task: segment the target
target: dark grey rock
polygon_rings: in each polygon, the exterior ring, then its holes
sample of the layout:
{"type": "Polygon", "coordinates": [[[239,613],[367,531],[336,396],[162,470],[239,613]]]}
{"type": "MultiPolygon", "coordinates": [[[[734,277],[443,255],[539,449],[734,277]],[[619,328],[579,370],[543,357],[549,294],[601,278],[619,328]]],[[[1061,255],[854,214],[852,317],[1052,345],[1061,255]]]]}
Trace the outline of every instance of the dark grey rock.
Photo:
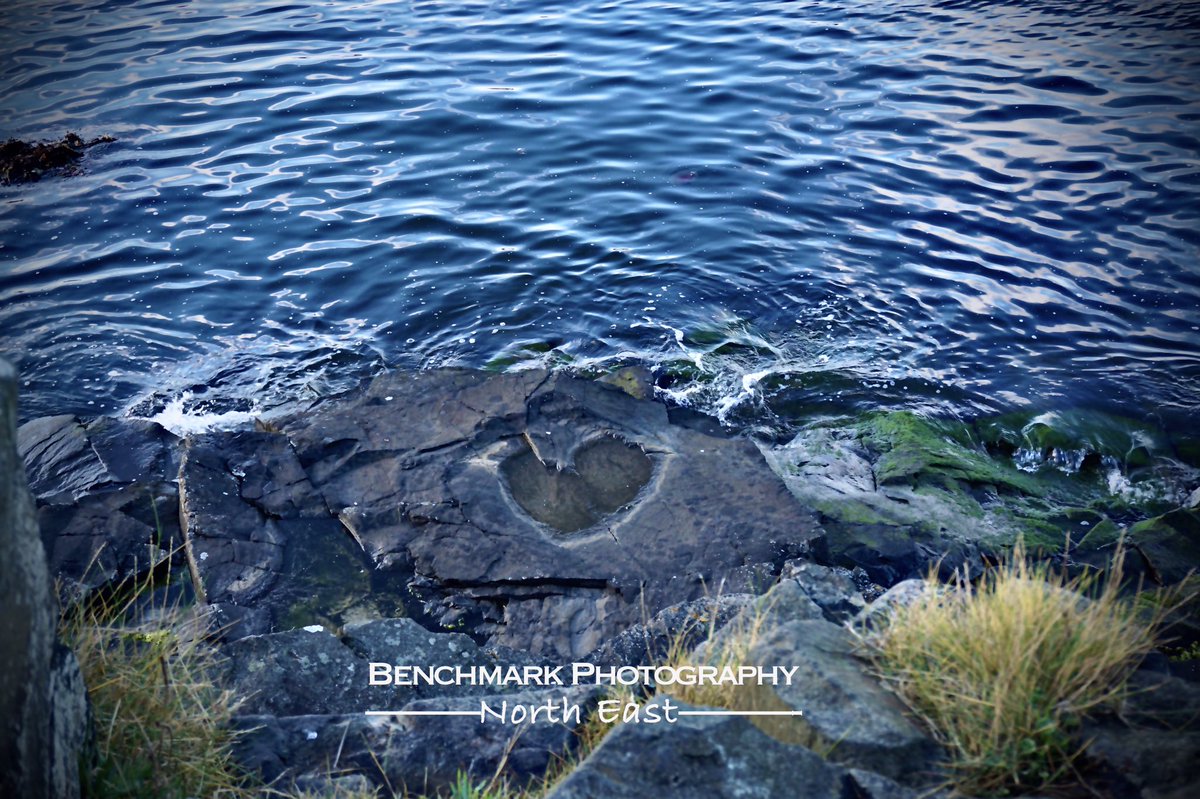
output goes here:
{"type": "Polygon", "coordinates": [[[452,785],[460,771],[469,774],[473,782],[486,781],[497,773],[512,784],[523,784],[540,777],[557,758],[564,757],[574,744],[577,724],[572,715],[551,724],[545,720],[517,725],[503,724],[491,717],[483,724],[477,714],[483,702],[499,713],[507,702],[510,711],[517,704],[561,708],[563,704],[579,706],[579,718],[583,720],[599,695],[595,688],[556,688],[488,696],[428,699],[407,704],[402,710],[470,711],[469,716],[368,716],[364,715],[248,716],[238,719],[238,727],[244,731],[238,738],[235,755],[241,764],[284,786],[329,772],[365,774],[379,785],[424,796],[452,785]]]}
{"type": "Polygon", "coordinates": [[[827,620],[837,623],[848,621],[862,610],[866,605],[850,571],[843,568],[834,568],[804,561],[796,561],[787,563],[780,577],[794,580],[804,592],[820,609],[827,620]]]}
{"type": "Polygon", "coordinates": [[[155,422],[143,419],[100,417],[86,424],[86,434],[90,445],[104,467],[110,482],[128,484],[160,481],[174,476],[178,469],[178,448],[179,438],[155,422]]]}
{"type": "Polygon", "coordinates": [[[292,715],[346,713],[372,709],[377,701],[387,701],[392,697],[376,695],[388,692],[368,686],[367,664],[335,637],[322,629],[298,630],[241,638],[223,647],[223,653],[227,658],[223,683],[245,700],[239,712],[247,714],[292,715]]]}
{"type": "Polygon", "coordinates": [[[227,450],[217,444],[226,442],[222,438],[190,439],[186,446],[180,471],[181,517],[188,558],[199,596],[206,602],[224,602],[247,606],[270,589],[278,576],[283,558],[283,540],[277,525],[251,504],[240,502],[237,476],[226,466],[227,450]]]}
{"type": "Polygon", "coordinates": [[[19,448],[33,492],[38,499],[45,502],[68,504],[95,489],[110,485],[161,481],[174,471],[173,457],[177,438],[156,423],[137,419],[100,418],[85,424],[74,415],[36,418],[22,425],[18,432],[19,448]]]}
{"type": "Polygon", "coordinates": [[[855,624],[865,630],[871,630],[880,627],[896,609],[906,607],[919,599],[932,589],[932,585],[923,579],[908,579],[894,585],[869,605],[861,610],[854,620],[855,624]]]}
{"type": "Polygon", "coordinates": [[[100,459],[90,447],[84,426],[72,415],[37,418],[25,423],[18,429],[18,445],[31,489],[38,499],[68,502],[89,489],[107,481],[108,473],[100,459]]]}
{"type": "Polygon", "coordinates": [[[756,588],[763,575],[775,576],[785,561],[811,554],[822,538],[812,514],[796,502],[748,440],[712,435],[669,423],[664,405],[636,399],[612,386],[539,371],[497,375],[444,370],[379,377],[364,393],[282,422],[310,478],[380,568],[400,573],[424,600],[426,611],[446,626],[465,622],[470,633],[496,643],[561,658],[580,658],[608,638],[672,604],[701,597],[714,589],[732,593],[756,588]]]}
{"type": "Polygon", "coordinates": [[[208,620],[209,633],[221,642],[229,642],[247,637],[268,634],[272,629],[271,615],[268,609],[263,607],[249,608],[229,603],[214,603],[205,606],[204,612],[208,620]]]}
{"type": "MultiPolygon", "coordinates": [[[[36,799],[79,796],[79,759],[88,728],[86,695],[74,655],[56,641],[58,610],[21,457],[17,447],[17,394],[15,369],[0,358],[0,606],[5,614],[0,630],[0,795],[36,799]]],[[[73,449],[70,429],[59,437],[63,449],[73,449]]]]}
{"type": "Polygon", "coordinates": [[[1087,720],[1075,736],[1086,758],[1099,773],[1099,777],[1120,787],[1118,793],[1143,799],[1186,799],[1200,794],[1200,685],[1142,668],[1130,680],[1128,697],[1118,711],[1087,720]]]}
{"type": "MultiPolygon", "coordinates": [[[[312,486],[285,436],[265,432],[229,432],[208,434],[186,441],[179,478],[181,514],[188,561],[198,593],[204,601],[223,606],[213,619],[218,626],[234,622],[228,632],[234,636],[262,631],[260,618],[238,631],[235,624],[249,617],[235,607],[267,613],[266,630],[295,628],[316,623],[332,628],[354,616],[351,611],[371,594],[369,564],[342,524],[330,514],[318,492],[312,486]]],[[[395,611],[394,606],[374,612],[395,611]]]]}
{"type": "Polygon", "coordinates": [[[738,615],[755,598],[749,594],[725,594],[718,597],[706,597],[675,604],[661,610],[648,622],[631,627],[610,638],[586,657],[587,661],[603,667],[647,665],[666,661],[673,646],[686,650],[695,647],[738,615]]]}
{"type": "Polygon", "coordinates": [[[466,665],[486,663],[489,659],[480,655],[479,649],[472,639],[460,633],[446,632],[432,633],[408,617],[346,625],[342,640],[358,657],[368,661],[378,661],[396,664],[429,665],[466,665]]]}
{"type": "Polygon", "coordinates": [[[44,504],[38,510],[38,519],[52,572],[59,579],[64,597],[79,598],[97,588],[135,578],[164,562],[175,552],[181,565],[185,560],[177,550],[182,544],[175,485],[142,483],[108,488],[84,494],[75,504],[44,504]]]}
{"type": "Polygon", "coordinates": [[[224,682],[246,701],[240,712],[251,715],[322,715],[392,709],[422,698],[504,693],[504,688],[471,684],[454,685],[370,686],[369,665],[372,661],[404,666],[494,666],[525,665],[530,662],[523,652],[510,661],[502,651],[482,651],[471,638],[458,633],[430,632],[409,618],[374,621],[346,626],[342,639],[315,625],[304,629],[243,637],[229,642],[222,651],[226,657],[224,682]]]}
{"type": "Polygon", "coordinates": [[[792,797],[796,799],[856,799],[912,796],[911,792],[879,776],[850,771],[802,747],[778,742],[741,717],[682,717],[674,724],[623,724],[611,732],[598,748],[548,795],[547,799],[641,799],[646,796],[661,799],[768,799],[772,797],[792,797]]]}
{"type": "Polygon", "coordinates": [[[936,780],[939,747],[905,712],[898,700],[882,687],[855,655],[856,641],[847,629],[822,620],[800,619],[783,621],[773,612],[749,655],[753,663],[798,667],[790,685],[777,686],[773,691],[784,706],[803,712],[803,721],[808,729],[808,745],[840,763],[872,771],[909,784],[927,784],[936,780]]]}

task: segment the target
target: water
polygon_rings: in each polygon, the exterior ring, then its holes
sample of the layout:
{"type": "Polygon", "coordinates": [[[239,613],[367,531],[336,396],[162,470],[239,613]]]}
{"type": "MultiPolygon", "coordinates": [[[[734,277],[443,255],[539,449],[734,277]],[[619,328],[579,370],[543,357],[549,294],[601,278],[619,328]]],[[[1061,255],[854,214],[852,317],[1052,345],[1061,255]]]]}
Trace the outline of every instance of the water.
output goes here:
{"type": "Polygon", "coordinates": [[[1200,397],[1200,4],[1077,2],[751,2],[747,0],[568,2],[64,2],[20,0],[0,14],[0,136],[115,135],[119,142],[90,151],[83,176],[0,188],[0,348],[19,362],[25,383],[23,417],[57,412],[167,414],[179,421],[205,413],[236,421],[283,403],[321,397],[385,368],[549,364],[585,370],[638,361],[656,369],[664,393],[740,425],[817,406],[906,407],[949,414],[1087,406],[1194,421],[1200,397]]]}

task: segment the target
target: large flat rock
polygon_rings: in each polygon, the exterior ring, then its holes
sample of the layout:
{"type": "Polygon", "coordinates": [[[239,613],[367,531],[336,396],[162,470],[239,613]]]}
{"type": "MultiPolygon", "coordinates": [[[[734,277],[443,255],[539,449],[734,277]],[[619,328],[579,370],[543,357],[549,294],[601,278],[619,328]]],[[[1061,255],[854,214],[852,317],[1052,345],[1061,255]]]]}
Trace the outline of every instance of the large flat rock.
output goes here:
{"type": "Polygon", "coordinates": [[[381,376],[364,392],[281,423],[314,486],[379,567],[403,575],[433,618],[446,625],[460,624],[494,642],[565,658],[582,657],[610,636],[673,603],[723,591],[758,588],[789,559],[808,556],[823,538],[813,514],[793,498],[751,442],[672,424],[663,404],[634,398],[614,386],[540,371],[493,375],[469,371],[441,371],[381,376]]]}

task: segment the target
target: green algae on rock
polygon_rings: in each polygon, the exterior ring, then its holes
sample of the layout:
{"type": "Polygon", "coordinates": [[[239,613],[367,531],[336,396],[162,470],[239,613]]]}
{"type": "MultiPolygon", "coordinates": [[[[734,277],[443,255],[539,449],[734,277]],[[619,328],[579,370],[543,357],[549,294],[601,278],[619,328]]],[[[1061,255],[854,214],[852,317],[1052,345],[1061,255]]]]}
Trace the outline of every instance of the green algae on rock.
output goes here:
{"type": "MultiPolygon", "coordinates": [[[[864,567],[877,582],[887,584],[922,573],[933,562],[948,570],[975,558],[981,564],[989,555],[1010,546],[1020,535],[1031,549],[1057,553],[1071,542],[1088,541],[1088,548],[1107,546],[1129,525],[1177,506],[1177,486],[1190,487],[1196,475],[1165,456],[1165,436],[1154,436],[1152,427],[1096,418],[1049,431],[1052,414],[1037,415],[1015,424],[1015,417],[969,422],[926,419],[909,412],[896,411],[814,420],[783,446],[760,445],[768,460],[797,497],[821,512],[831,559],[839,565],[864,567]],[[1041,442],[1095,453],[1094,468],[1063,469],[1048,461],[1036,469],[1012,457],[1019,449],[1011,431],[1024,429],[1041,442]],[[1114,452],[1128,456],[1118,462],[1114,452]]],[[[1153,538],[1165,560],[1169,550],[1188,563],[1197,562],[1184,538],[1159,531],[1153,538]]]]}

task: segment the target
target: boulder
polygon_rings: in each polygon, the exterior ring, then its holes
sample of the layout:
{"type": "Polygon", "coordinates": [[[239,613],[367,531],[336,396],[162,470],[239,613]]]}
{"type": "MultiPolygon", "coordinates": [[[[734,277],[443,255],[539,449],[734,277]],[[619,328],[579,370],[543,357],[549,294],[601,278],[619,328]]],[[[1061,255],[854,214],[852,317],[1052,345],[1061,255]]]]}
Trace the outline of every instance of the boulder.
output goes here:
{"type": "Polygon", "coordinates": [[[896,697],[882,687],[863,662],[855,656],[856,642],[850,631],[820,619],[802,619],[769,624],[749,653],[751,663],[799,667],[790,684],[773,689],[783,706],[801,711],[810,734],[809,745],[836,762],[871,771],[901,782],[917,785],[935,783],[940,749],[936,742],[912,720],[896,697]]]}
{"type": "Polygon", "coordinates": [[[1113,785],[1113,794],[1141,799],[1187,799],[1200,794],[1200,693],[1195,684],[1143,668],[1130,681],[1130,691],[1123,706],[1110,713],[1085,721],[1075,738],[1092,770],[1092,778],[1113,785]]]}
{"type": "Polygon", "coordinates": [[[174,479],[176,437],[156,423],[145,420],[102,417],[85,422],[72,415],[35,418],[20,426],[18,433],[19,448],[33,494],[43,503],[68,504],[99,488],[145,482],[157,482],[174,479]]]}
{"type": "Polygon", "coordinates": [[[800,588],[821,610],[824,618],[835,623],[841,623],[851,619],[866,607],[866,603],[852,572],[846,568],[830,567],[804,561],[794,561],[785,565],[781,578],[794,581],[800,588]]]}

